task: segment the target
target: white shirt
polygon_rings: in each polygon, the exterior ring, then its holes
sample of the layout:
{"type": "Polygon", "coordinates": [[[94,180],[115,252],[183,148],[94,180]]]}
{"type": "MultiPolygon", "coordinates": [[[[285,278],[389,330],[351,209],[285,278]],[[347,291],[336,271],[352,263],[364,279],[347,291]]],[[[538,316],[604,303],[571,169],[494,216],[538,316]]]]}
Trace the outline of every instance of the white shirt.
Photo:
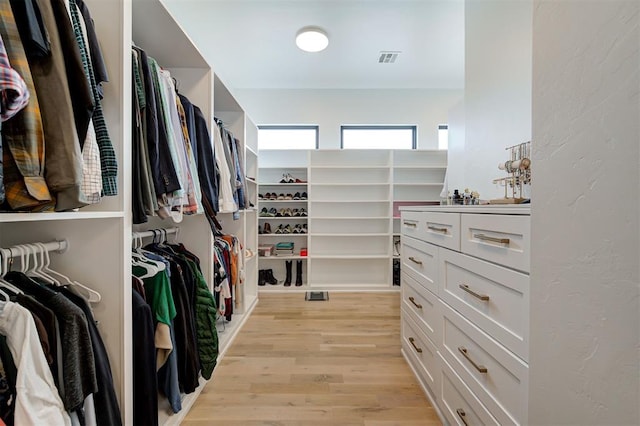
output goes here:
{"type": "Polygon", "coordinates": [[[70,426],[71,422],[59,395],[40,343],[32,315],[27,309],[13,302],[4,302],[4,307],[0,313],[0,333],[6,336],[6,341],[17,367],[16,387],[15,420],[15,425],[63,425],[70,426]]]}

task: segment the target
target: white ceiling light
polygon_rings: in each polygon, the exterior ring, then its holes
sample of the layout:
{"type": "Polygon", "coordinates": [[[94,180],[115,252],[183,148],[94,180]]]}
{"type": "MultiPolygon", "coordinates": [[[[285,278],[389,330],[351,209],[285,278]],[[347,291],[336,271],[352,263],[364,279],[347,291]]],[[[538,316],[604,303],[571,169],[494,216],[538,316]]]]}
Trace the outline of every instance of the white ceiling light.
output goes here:
{"type": "Polygon", "coordinates": [[[298,31],[296,38],[296,45],[302,50],[308,52],[318,52],[324,50],[328,45],[329,41],[326,32],[322,29],[318,27],[305,27],[298,31]]]}

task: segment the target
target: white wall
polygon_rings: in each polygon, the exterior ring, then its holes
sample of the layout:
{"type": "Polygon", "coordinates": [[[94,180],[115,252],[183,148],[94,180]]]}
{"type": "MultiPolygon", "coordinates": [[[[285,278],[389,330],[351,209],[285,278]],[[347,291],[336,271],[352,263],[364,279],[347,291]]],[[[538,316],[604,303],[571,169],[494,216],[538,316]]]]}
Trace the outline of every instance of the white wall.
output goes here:
{"type": "MultiPolygon", "coordinates": [[[[455,140],[449,155],[450,172],[449,179],[449,189],[463,189],[467,187],[478,191],[482,199],[502,198],[505,190],[492,183],[493,179],[506,176],[504,172],[497,169],[497,163],[507,161],[505,147],[531,140],[531,53],[532,1],[476,0],[467,0],[465,6],[465,72],[464,129],[458,126],[458,132],[464,131],[465,139],[463,149],[458,149],[455,140]]],[[[535,163],[532,170],[535,177],[535,163]]],[[[532,147],[535,151],[535,140],[532,147]]]]}
{"type": "Polygon", "coordinates": [[[438,149],[438,124],[447,123],[449,109],[461,100],[463,90],[341,90],[251,89],[236,89],[235,95],[256,124],[312,124],[319,125],[319,141],[320,149],[331,149],[340,148],[340,125],[370,125],[383,124],[418,125],[418,147],[422,149],[438,149]]]}
{"type": "Polygon", "coordinates": [[[640,425],[640,372],[639,239],[639,178],[640,4],[637,0],[617,1],[557,1],[535,0],[533,27],[533,107],[534,175],[532,217],[530,400],[530,424],[640,425]]]}

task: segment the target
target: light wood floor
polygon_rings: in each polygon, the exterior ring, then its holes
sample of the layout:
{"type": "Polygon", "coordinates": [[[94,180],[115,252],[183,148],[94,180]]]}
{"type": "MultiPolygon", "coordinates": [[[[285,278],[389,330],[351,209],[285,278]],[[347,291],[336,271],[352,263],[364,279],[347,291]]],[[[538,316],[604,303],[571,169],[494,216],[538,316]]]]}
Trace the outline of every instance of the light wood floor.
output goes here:
{"type": "Polygon", "coordinates": [[[367,293],[330,293],[329,301],[304,301],[304,293],[291,294],[261,294],[258,305],[215,371],[212,379],[207,385],[182,424],[241,426],[265,425],[278,426],[419,426],[441,424],[400,352],[400,296],[396,293],[375,294],[367,293]]]}

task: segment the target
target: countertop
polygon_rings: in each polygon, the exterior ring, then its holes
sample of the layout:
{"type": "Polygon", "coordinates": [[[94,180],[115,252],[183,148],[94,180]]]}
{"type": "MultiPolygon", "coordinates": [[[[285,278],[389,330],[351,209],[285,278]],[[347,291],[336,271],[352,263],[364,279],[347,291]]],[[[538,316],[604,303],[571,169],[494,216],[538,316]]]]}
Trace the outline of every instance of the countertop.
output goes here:
{"type": "Polygon", "coordinates": [[[434,212],[451,213],[465,213],[488,214],[498,214],[521,215],[530,215],[530,204],[515,204],[507,205],[503,204],[499,205],[444,205],[406,206],[399,207],[400,211],[434,212]]]}

